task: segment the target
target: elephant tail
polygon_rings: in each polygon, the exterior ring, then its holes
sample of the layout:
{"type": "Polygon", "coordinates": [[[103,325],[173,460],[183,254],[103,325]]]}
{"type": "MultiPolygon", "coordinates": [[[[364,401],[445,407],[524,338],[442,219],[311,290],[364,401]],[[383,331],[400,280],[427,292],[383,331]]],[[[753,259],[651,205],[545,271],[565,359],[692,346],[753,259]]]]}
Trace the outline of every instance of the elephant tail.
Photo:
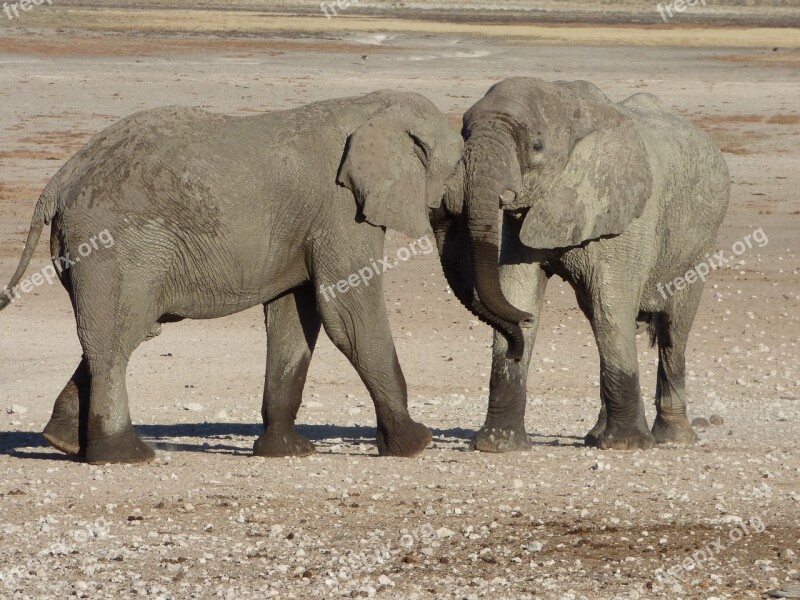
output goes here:
{"type": "Polygon", "coordinates": [[[648,317],[646,323],[650,340],[650,346],[653,347],[660,345],[664,347],[672,347],[672,341],[669,326],[669,316],[664,313],[651,313],[648,317]]]}
{"type": "Polygon", "coordinates": [[[17,268],[11,280],[0,293],[0,310],[4,309],[19,296],[15,289],[22,278],[29,264],[40,238],[44,225],[50,223],[57,213],[57,191],[53,179],[42,192],[34,210],[29,231],[23,252],[17,268]]]}

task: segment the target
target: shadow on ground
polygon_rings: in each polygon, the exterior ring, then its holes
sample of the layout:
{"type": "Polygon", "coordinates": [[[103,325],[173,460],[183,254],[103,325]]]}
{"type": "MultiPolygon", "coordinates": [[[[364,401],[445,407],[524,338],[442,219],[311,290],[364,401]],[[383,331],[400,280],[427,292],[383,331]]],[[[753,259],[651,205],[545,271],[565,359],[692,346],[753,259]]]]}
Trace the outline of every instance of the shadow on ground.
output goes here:
{"type": "MultiPolygon", "coordinates": [[[[172,452],[206,452],[249,455],[251,451],[250,439],[255,440],[263,430],[261,424],[225,423],[182,423],[178,424],[136,426],[137,432],[148,442],[160,450],[172,452]],[[248,442],[242,446],[242,437],[248,442]],[[190,437],[192,441],[180,441],[190,437]]],[[[374,445],[376,432],[375,427],[361,426],[326,425],[298,425],[297,429],[300,434],[318,444],[323,452],[326,443],[344,446],[374,445]]],[[[18,432],[0,432],[0,453],[23,458],[67,459],[68,457],[51,448],[38,431],[22,431],[18,432]]],[[[457,428],[442,429],[432,428],[433,443],[442,446],[452,446],[455,442],[457,450],[466,450],[476,433],[473,429],[457,428]]],[[[530,434],[531,441],[534,446],[583,446],[582,438],[574,436],[559,436],[530,434]]]]}

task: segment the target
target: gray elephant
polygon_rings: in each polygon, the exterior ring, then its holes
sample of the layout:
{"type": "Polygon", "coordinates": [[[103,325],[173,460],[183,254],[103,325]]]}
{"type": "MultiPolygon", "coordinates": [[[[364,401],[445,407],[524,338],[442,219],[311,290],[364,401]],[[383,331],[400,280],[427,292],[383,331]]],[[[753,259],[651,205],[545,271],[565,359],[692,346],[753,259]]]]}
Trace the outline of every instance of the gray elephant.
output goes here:
{"type": "Polygon", "coordinates": [[[268,357],[263,414],[266,428],[254,446],[256,455],[301,455],[313,452],[313,445],[293,429],[313,348],[321,325],[358,371],[376,406],[378,448],[381,455],[415,456],[429,444],[432,433],[409,416],[405,381],[396,354],[385,309],[381,277],[342,293],[321,295],[329,284],[344,280],[383,255],[384,227],[390,227],[419,238],[429,229],[428,210],[441,202],[444,183],[461,155],[462,139],[435,107],[421,95],[381,91],[362,96],[318,102],[297,109],[245,117],[224,116],[193,109],[168,107],[135,114],[102,131],[65,164],[45,188],[36,207],[21,263],[0,300],[0,309],[8,304],[29,262],[44,225],[51,223],[51,251],[73,304],[84,357],[57,400],[44,437],[64,452],[83,454],[89,462],[139,462],[151,459],[154,451],[136,435],[131,423],[125,380],[129,357],[141,342],[158,334],[164,322],[222,317],[262,303],[266,314],[268,357]],[[102,230],[114,244],[85,254],[79,251],[102,230]]]}
{"type": "Polygon", "coordinates": [[[585,441],[601,448],[650,448],[654,442],[690,443],[696,439],[687,417],[684,352],[704,283],[699,280],[679,288],[667,285],[705,261],[713,246],[729,200],[729,174],[721,153],[704,133],[665,108],[652,94],[637,94],[615,105],[590,82],[550,82],[515,77],[497,84],[463,116],[464,154],[443,205],[434,222],[446,275],[460,298],[501,330],[495,336],[487,418],[475,441],[476,449],[495,452],[529,448],[524,422],[528,368],[548,279],[555,274],[572,284],[580,307],[592,325],[600,356],[601,415],[585,441]],[[648,430],[640,391],[636,344],[637,323],[647,324],[659,352],[655,424],[648,430]],[[498,224],[498,206],[503,210],[502,243],[498,224]],[[464,255],[465,238],[469,240],[471,253],[464,255]]]}

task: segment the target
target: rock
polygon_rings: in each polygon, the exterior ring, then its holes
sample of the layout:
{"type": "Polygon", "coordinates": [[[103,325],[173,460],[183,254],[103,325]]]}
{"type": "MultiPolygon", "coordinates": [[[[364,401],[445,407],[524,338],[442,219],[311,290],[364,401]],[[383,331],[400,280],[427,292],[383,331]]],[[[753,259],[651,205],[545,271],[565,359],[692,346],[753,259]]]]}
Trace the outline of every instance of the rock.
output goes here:
{"type": "Polygon", "coordinates": [[[183,405],[183,409],[187,411],[191,411],[195,412],[203,410],[203,406],[201,404],[197,403],[188,403],[183,405]]]}
{"type": "Polygon", "coordinates": [[[538,541],[532,541],[522,547],[523,549],[531,552],[539,552],[543,549],[543,544],[538,541]]]}
{"type": "Polygon", "coordinates": [[[721,416],[717,414],[714,414],[710,416],[709,421],[711,425],[715,425],[716,426],[724,424],[724,420],[721,416]]]}
{"type": "Polygon", "coordinates": [[[436,536],[439,538],[444,538],[451,537],[456,534],[455,533],[455,532],[445,527],[443,527],[437,530],[436,531],[436,536]]]}
{"type": "Polygon", "coordinates": [[[9,414],[23,414],[27,412],[27,407],[20,405],[16,405],[7,406],[6,412],[9,414]]]}
{"type": "Polygon", "coordinates": [[[394,585],[393,582],[389,577],[384,574],[381,574],[378,579],[378,584],[386,586],[390,586],[394,585]]]}
{"type": "Polygon", "coordinates": [[[694,427],[708,427],[710,424],[709,420],[705,418],[701,417],[697,417],[692,420],[691,425],[694,427]]]}

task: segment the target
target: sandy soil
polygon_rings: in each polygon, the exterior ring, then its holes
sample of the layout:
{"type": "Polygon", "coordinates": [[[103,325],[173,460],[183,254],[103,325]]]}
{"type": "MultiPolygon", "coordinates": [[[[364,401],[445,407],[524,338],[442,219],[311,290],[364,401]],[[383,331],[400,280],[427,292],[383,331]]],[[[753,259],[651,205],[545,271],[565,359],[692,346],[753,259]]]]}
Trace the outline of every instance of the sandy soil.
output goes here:
{"type": "MultiPolygon", "coordinates": [[[[712,134],[726,153],[733,179],[732,205],[717,243],[730,257],[732,244],[759,228],[769,237],[717,272],[707,287],[689,349],[691,417],[721,416],[723,424],[698,428],[700,444],[635,453],[590,451],[580,444],[598,411],[598,358],[590,332],[567,285],[553,281],[531,369],[527,425],[534,448],[523,454],[489,455],[469,451],[469,440],[484,418],[491,337],[449,294],[434,255],[418,256],[387,273],[387,295],[396,343],[409,386],[411,412],[434,430],[434,447],[413,461],[376,457],[372,405],[354,371],[325,338],[321,340],[313,361],[299,421],[320,452],[306,459],[264,460],[247,457],[258,429],[265,348],[261,313],[257,308],[226,319],[165,325],[164,334],[139,348],[130,366],[129,387],[138,430],[160,450],[152,465],[91,467],[70,461],[45,445],[38,434],[80,355],[68,298],[60,286],[41,286],[0,314],[0,598],[198,597],[573,598],[759,598],[769,590],[800,586],[800,489],[798,336],[800,187],[800,60],[797,30],[691,29],[692,44],[661,37],[655,46],[634,46],[630,34],[603,27],[540,28],[573,40],[474,34],[457,24],[433,34],[419,14],[396,30],[349,23],[315,35],[316,21],[296,30],[223,33],[200,12],[180,34],[133,8],[87,20],[88,8],[65,2],[36,8],[0,30],[0,271],[7,280],[16,265],[36,198],[44,183],[95,131],[136,110],[171,103],[244,114],[387,87],[424,92],[455,120],[496,80],[513,75],[593,80],[617,100],[639,91],[653,92],[712,134]],[[70,22],[58,31],[44,11],[60,9],[70,22]],[[735,43],[709,45],[715,30],[738,36],[735,43]],[[589,42],[577,30],[595,31],[589,42]]],[[[640,365],[648,414],[652,420],[656,355],[641,338],[640,365]]],[[[409,241],[393,232],[386,243],[389,256],[409,241]]],[[[41,243],[30,274],[47,264],[47,244],[41,243]]],[[[686,35],[690,29],[672,27],[652,35],[686,35]]],[[[159,2],[135,5],[154,12],[159,2]]]]}

